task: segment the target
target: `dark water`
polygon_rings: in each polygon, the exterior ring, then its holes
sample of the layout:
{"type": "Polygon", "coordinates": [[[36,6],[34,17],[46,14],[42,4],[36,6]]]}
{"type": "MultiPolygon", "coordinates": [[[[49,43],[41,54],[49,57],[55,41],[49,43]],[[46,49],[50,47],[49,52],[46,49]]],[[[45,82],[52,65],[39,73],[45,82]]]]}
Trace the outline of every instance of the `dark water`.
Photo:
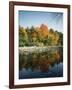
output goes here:
{"type": "Polygon", "coordinates": [[[25,79],[29,78],[27,79],[32,78],[44,78],[49,77],[47,78],[52,77],[63,77],[63,48],[61,47],[53,47],[49,48],[45,50],[40,52],[41,51],[36,52],[38,51],[34,52],[35,51],[28,53],[30,52],[26,52],[22,54],[23,53],[20,54],[19,52],[19,79],[25,79]]]}
{"type": "Polygon", "coordinates": [[[32,71],[31,69],[26,70],[24,67],[19,73],[19,77],[20,79],[31,78],[38,78],[51,77],[62,77],[63,75],[63,64],[61,63],[59,64],[57,66],[57,64],[52,68],[45,72],[41,72],[40,70],[36,70],[32,71]]]}

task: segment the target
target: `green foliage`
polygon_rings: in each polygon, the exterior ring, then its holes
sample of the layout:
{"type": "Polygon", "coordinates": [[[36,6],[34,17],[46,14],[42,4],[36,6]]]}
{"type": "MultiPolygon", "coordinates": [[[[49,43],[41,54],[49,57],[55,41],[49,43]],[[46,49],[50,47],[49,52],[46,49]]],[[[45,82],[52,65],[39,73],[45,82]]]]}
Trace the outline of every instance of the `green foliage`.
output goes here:
{"type": "MultiPolygon", "coordinates": [[[[40,28],[40,31],[39,28],[38,29],[33,27],[33,26],[30,28],[27,27],[27,28],[19,27],[19,47],[24,47],[24,46],[56,46],[57,45],[57,46],[62,46],[63,45],[63,34],[61,32],[55,31],[52,28],[48,31],[48,35],[46,34],[47,33],[47,30],[46,30],[46,32],[44,31],[44,27],[42,28],[42,31],[41,31],[41,28],[40,28]],[[45,34],[43,35],[43,34],[45,34]],[[43,31],[44,31],[44,32],[43,31]],[[41,32],[42,32],[42,33],[41,32]],[[45,35],[46,35],[46,36],[45,35]]],[[[45,29],[47,29],[47,27],[45,29]]]]}
{"type": "Polygon", "coordinates": [[[21,47],[22,46],[26,46],[28,42],[28,36],[26,31],[23,27],[19,27],[19,46],[21,47]]]}
{"type": "Polygon", "coordinates": [[[52,34],[54,33],[54,30],[51,28],[49,32],[52,34]]]}

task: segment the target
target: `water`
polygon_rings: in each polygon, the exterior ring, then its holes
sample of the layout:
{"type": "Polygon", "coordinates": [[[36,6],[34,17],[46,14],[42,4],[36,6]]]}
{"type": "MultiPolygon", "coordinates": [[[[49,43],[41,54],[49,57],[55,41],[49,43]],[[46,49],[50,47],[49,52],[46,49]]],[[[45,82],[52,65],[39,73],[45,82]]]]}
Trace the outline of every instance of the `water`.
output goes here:
{"type": "Polygon", "coordinates": [[[23,79],[36,78],[44,78],[49,77],[47,78],[52,77],[63,77],[63,48],[61,47],[51,47],[51,48],[41,51],[36,52],[34,51],[29,53],[28,51],[28,53],[26,52],[27,53],[24,52],[20,54],[19,52],[19,79],[23,79]]]}
{"type": "Polygon", "coordinates": [[[40,72],[42,71],[38,70],[33,71],[29,68],[27,71],[24,67],[19,73],[19,78],[21,79],[25,79],[29,78],[27,79],[32,78],[42,78],[46,77],[44,78],[49,77],[63,77],[63,64],[61,63],[59,64],[54,66],[54,67],[49,70],[45,72],[40,72]]]}

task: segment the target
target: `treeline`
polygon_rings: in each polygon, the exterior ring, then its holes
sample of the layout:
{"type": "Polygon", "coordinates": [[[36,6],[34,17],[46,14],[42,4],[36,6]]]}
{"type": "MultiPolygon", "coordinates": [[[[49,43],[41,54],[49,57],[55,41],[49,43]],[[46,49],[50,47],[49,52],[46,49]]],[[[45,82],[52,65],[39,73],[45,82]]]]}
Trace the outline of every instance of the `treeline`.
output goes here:
{"type": "Polygon", "coordinates": [[[28,28],[24,28],[20,26],[19,27],[19,47],[28,46],[62,46],[63,44],[63,34],[60,32],[52,30],[54,29],[49,29],[48,31],[48,27],[46,25],[42,24],[40,27],[36,27],[36,28],[32,26],[31,28],[26,27],[28,28]]]}

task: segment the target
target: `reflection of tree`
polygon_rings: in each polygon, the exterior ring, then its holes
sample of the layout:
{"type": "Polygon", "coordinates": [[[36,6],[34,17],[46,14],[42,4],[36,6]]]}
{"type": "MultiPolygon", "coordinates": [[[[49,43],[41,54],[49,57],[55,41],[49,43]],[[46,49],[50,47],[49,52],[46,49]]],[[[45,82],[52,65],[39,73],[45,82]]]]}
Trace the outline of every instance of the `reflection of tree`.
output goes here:
{"type": "Polygon", "coordinates": [[[49,68],[50,67],[54,67],[54,65],[59,63],[63,61],[63,52],[62,48],[54,47],[55,48],[51,48],[49,51],[41,52],[37,52],[39,51],[35,52],[29,53],[26,55],[25,53],[21,54],[19,52],[19,67],[20,69],[25,68],[27,69],[30,68],[33,70],[37,69],[35,70],[41,70],[42,72],[46,72],[49,68]]]}

